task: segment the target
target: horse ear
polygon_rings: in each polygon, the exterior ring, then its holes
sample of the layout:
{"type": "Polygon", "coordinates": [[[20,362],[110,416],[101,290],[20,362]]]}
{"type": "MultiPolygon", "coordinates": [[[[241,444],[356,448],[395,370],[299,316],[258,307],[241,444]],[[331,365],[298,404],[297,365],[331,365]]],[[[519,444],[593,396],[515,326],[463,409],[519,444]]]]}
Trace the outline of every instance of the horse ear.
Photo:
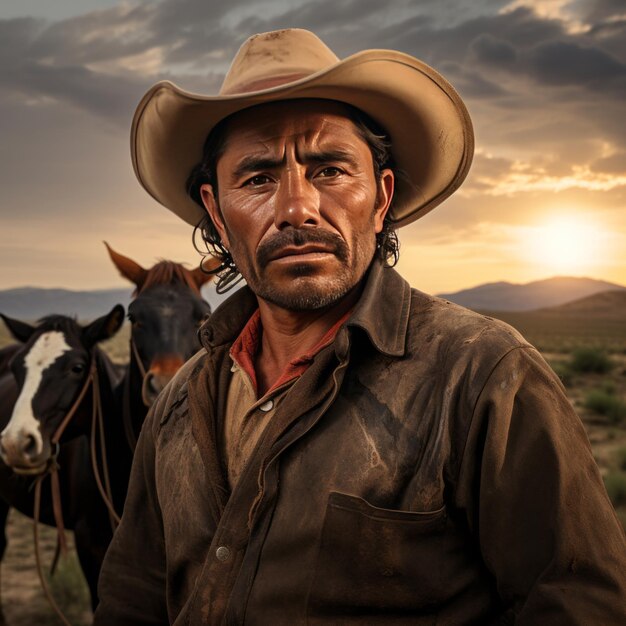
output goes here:
{"type": "Polygon", "coordinates": [[[214,257],[205,257],[200,267],[194,269],[191,273],[193,280],[199,289],[203,285],[211,281],[215,277],[216,273],[210,273],[220,267],[221,261],[214,257]]]}
{"type": "Polygon", "coordinates": [[[133,260],[118,253],[111,248],[106,241],[103,242],[106,247],[111,259],[121,275],[136,285],[137,289],[140,290],[145,280],[147,274],[147,270],[143,268],[133,260]]]}
{"type": "Polygon", "coordinates": [[[107,314],[95,320],[83,328],[83,339],[86,345],[90,347],[101,341],[109,338],[116,334],[123,324],[125,311],[123,306],[118,304],[107,314]]]}
{"type": "Polygon", "coordinates": [[[0,313],[0,315],[11,334],[15,339],[25,344],[35,331],[35,327],[25,322],[12,318],[0,313]]]}

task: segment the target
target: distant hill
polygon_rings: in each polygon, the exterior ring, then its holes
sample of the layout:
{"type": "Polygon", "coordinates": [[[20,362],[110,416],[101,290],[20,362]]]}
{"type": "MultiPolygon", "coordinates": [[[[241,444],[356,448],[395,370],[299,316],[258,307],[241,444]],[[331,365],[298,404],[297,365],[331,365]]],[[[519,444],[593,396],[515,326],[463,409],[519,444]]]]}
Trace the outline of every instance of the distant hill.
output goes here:
{"type": "MultiPolygon", "coordinates": [[[[87,291],[78,291],[63,289],[53,289],[29,287],[0,290],[0,312],[9,316],[27,320],[36,320],[48,314],[60,314],[74,316],[81,320],[90,320],[105,314],[116,304],[122,304],[126,309],[130,303],[133,288],[111,289],[87,291]]],[[[214,287],[210,286],[203,290],[203,295],[214,309],[223,298],[215,293],[214,287]]]]}
{"type": "Polygon", "coordinates": [[[613,283],[589,278],[569,277],[556,277],[552,278],[523,284],[504,282],[490,283],[452,293],[439,294],[440,297],[474,310],[485,311],[529,311],[557,306],[598,293],[613,290],[626,291],[626,287],[613,283]]]}
{"type": "Polygon", "coordinates": [[[626,323],[626,289],[615,290],[605,291],[554,307],[548,307],[535,311],[536,315],[560,317],[561,319],[571,317],[579,317],[611,320],[615,319],[626,323]]]}
{"type": "MultiPolygon", "coordinates": [[[[558,277],[524,284],[516,284],[505,282],[490,283],[449,294],[439,294],[444,298],[475,310],[494,312],[517,312],[558,307],[567,303],[573,310],[597,311],[598,307],[613,307],[615,298],[626,297],[626,287],[608,282],[585,278],[558,277]],[[587,302],[580,300],[606,291],[599,299],[587,302]]],[[[75,316],[82,320],[90,320],[107,312],[117,303],[127,307],[131,299],[132,287],[117,289],[83,291],[29,287],[0,290],[0,313],[27,320],[35,320],[45,315],[55,313],[75,316]]],[[[214,310],[226,296],[217,296],[213,284],[203,288],[203,294],[214,310]]],[[[560,310],[547,315],[566,313],[569,309],[560,310]]]]}
{"type": "Polygon", "coordinates": [[[626,348],[626,289],[605,291],[557,306],[543,308],[532,311],[482,311],[488,315],[501,319],[520,331],[525,338],[545,352],[559,352],[583,345],[598,347],[614,352],[624,352],[626,348]]]}

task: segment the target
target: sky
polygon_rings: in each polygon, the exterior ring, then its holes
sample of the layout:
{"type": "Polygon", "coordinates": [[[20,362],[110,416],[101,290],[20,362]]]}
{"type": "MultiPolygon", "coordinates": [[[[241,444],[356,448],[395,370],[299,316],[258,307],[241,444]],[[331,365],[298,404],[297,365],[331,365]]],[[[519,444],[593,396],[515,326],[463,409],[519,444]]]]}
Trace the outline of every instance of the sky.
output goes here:
{"type": "Polygon", "coordinates": [[[78,289],[98,289],[125,285],[108,258],[102,240],[147,267],[162,257],[195,265],[200,259],[191,244],[191,228],[149,197],[134,178],[129,153],[129,127],[137,103],[152,84],[166,78],[191,91],[215,95],[232,58],[248,35],[293,26],[311,29],[342,58],[366,48],[390,48],[412,54],[433,66],[457,88],[471,113],[477,138],[473,168],[461,189],[427,216],[400,230],[401,258],[398,269],[413,286],[435,294],[495,281],[527,282],[557,275],[589,276],[626,285],[626,6],[622,0],[377,0],[230,0],[146,0],[134,3],[105,0],[3,0],[0,6],[0,290],[24,285],[78,289]]]}

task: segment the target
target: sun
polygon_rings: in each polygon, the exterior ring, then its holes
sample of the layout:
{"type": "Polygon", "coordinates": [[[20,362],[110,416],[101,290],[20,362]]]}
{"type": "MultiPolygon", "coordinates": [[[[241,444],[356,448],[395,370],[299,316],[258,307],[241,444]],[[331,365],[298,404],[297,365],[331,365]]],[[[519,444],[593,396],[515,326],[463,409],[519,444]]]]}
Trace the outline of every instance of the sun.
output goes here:
{"type": "Polygon", "coordinates": [[[576,217],[560,217],[551,219],[533,228],[530,234],[528,252],[531,262],[542,265],[545,269],[554,272],[572,273],[577,272],[588,272],[597,265],[601,254],[603,235],[602,231],[594,224],[576,217]]]}

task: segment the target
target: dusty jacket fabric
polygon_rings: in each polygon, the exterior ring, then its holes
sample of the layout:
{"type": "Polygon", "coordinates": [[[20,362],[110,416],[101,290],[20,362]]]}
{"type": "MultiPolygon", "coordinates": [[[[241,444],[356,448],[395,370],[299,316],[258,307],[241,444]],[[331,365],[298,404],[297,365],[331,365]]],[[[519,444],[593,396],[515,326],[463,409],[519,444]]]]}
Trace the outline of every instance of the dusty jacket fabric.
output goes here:
{"type": "Polygon", "coordinates": [[[331,346],[323,350],[277,409],[233,492],[229,493],[217,450],[230,367],[229,348],[254,309],[256,301],[246,288],[229,299],[200,331],[204,349],[189,362],[164,392],[141,430],[124,517],[106,557],[100,581],[101,604],[96,614],[97,625],[166,624],[288,625],[301,624],[463,624],[594,625],[626,623],[626,542],[602,483],[583,428],[567,400],[562,387],[540,355],[508,326],[412,289],[395,271],[373,264],[361,300],[331,346]]]}

